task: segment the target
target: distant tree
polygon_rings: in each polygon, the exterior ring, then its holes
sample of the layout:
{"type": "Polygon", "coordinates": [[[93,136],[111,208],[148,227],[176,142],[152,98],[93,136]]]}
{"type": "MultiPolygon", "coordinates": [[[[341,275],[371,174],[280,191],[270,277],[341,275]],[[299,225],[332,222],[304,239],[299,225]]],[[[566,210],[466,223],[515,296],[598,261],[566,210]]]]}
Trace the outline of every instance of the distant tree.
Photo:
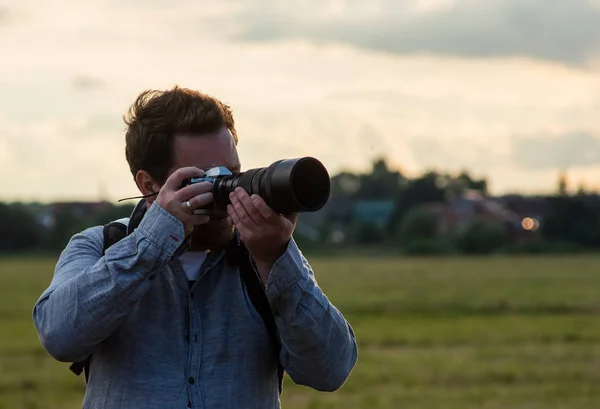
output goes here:
{"type": "Polygon", "coordinates": [[[478,180],[471,177],[467,171],[463,171],[457,176],[453,176],[448,174],[440,176],[440,180],[446,187],[446,198],[451,201],[462,196],[465,190],[476,190],[482,193],[484,196],[488,194],[487,187],[487,182],[484,178],[478,180]]]}
{"type": "Polygon", "coordinates": [[[463,171],[457,176],[455,180],[461,182],[461,185],[466,189],[477,190],[481,192],[482,194],[487,195],[487,181],[484,179],[480,179],[478,180],[471,177],[467,171],[463,171]]]}
{"type": "Polygon", "coordinates": [[[39,248],[41,244],[43,231],[41,227],[37,222],[36,213],[32,212],[26,205],[20,203],[8,204],[4,204],[0,203],[0,252],[10,252],[30,250],[39,248]]]}
{"type": "Polygon", "coordinates": [[[426,173],[422,176],[416,179],[409,181],[404,189],[400,191],[397,197],[395,209],[390,221],[389,228],[391,232],[397,231],[400,227],[403,218],[412,208],[425,203],[444,202],[446,194],[446,188],[445,179],[436,172],[431,171],[426,173]]]}
{"type": "Polygon", "coordinates": [[[361,183],[360,176],[356,174],[348,172],[343,172],[336,175],[331,178],[331,196],[348,197],[354,197],[361,188],[361,183]]]}
{"type": "Polygon", "coordinates": [[[401,247],[406,254],[435,254],[445,252],[444,244],[438,236],[439,224],[439,220],[438,215],[431,211],[418,207],[413,207],[405,216],[402,220],[399,228],[398,235],[401,247]]]}
{"type": "Polygon", "coordinates": [[[475,220],[464,230],[459,238],[458,248],[461,252],[467,254],[486,254],[491,253],[499,249],[507,243],[508,233],[506,225],[499,222],[480,220],[475,220]]]}
{"type": "Polygon", "coordinates": [[[433,239],[437,237],[439,223],[438,216],[434,213],[428,210],[416,207],[410,209],[401,222],[398,234],[403,243],[415,239],[433,239]]]}
{"type": "Polygon", "coordinates": [[[568,185],[567,176],[565,171],[561,171],[559,175],[557,186],[559,196],[566,196],[568,195],[567,188],[568,190],[568,185]]]}
{"type": "Polygon", "coordinates": [[[128,204],[123,205],[113,205],[95,215],[90,219],[89,224],[90,226],[97,225],[102,225],[122,218],[129,217],[136,205],[128,204]]]}
{"type": "Polygon", "coordinates": [[[353,228],[354,233],[357,243],[362,244],[378,244],[383,242],[386,238],[385,232],[382,228],[375,224],[367,221],[357,223],[353,228]]]}
{"type": "Polygon", "coordinates": [[[366,174],[360,175],[360,187],[356,194],[357,198],[373,200],[374,199],[394,199],[400,191],[402,184],[405,179],[399,171],[394,171],[390,170],[384,158],[379,158],[373,161],[371,172],[366,174]]]}
{"type": "Polygon", "coordinates": [[[73,235],[89,227],[89,223],[82,217],[78,215],[70,207],[60,207],[54,212],[52,225],[48,230],[46,236],[45,248],[52,251],[59,251],[63,249],[69,241],[73,235]]]}
{"type": "Polygon", "coordinates": [[[540,232],[543,238],[550,241],[564,241],[587,247],[600,247],[600,217],[599,210],[591,205],[586,203],[583,197],[570,197],[557,197],[548,199],[551,209],[541,225],[540,232]]]}

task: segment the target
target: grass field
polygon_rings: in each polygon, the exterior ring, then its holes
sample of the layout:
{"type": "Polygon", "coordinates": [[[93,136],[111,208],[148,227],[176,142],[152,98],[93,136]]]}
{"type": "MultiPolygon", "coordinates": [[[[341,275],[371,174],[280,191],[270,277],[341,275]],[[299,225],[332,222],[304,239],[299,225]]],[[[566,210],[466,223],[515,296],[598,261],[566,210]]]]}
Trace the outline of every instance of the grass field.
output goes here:
{"type": "MultiPolygon", "coordinates": [[[[311,258],[319,283],[330,299],[345,315],[355,329],[359,344],[359,362],[349,380],[339,392],[327,394],[296,386],[286,379],[282,401],[283,408],[340,408],[483,409],[600,408],[600,256],[572,257],[553,257],[422,259],[349,257],[311,258]]],[[[51,278],[54,260],[0,259],[0,409],[38,408],[51,409],[80,409],[84,390],[82,378],[72,375],[65,364],[54,362],[40,347],[31,319],[32,306],[51,278]]]]}

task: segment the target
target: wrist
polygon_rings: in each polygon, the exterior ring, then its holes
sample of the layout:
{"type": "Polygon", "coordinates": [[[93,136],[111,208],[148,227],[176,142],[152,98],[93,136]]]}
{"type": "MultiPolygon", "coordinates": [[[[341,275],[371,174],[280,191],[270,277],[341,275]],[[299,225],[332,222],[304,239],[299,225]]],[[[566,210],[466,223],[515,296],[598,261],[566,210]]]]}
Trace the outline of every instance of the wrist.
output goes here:
{"type": "Polygon", "coordinates": [[[274,264],[285,252],[287,248],[287,243],[275,251],[271,252],[268,254],[263,254],[257,257],[251,254],[253,260],[256,268],[264,284],[266,284],[274,264]]]}
{"type": "Polygon", "coordinates": [[[268,281],[272,267],[274,263],[267,263],[259,261],[253,259],[254,263],[254,266],[257,271],[259,275],[261,280],[265,286],[268,281]]]}

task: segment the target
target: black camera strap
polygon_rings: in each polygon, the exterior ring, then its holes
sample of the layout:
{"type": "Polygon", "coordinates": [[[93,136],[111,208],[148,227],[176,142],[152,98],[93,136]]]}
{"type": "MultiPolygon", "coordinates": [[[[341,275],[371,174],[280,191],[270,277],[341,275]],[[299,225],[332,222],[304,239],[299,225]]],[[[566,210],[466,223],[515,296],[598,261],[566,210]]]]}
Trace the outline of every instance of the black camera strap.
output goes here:
{"type": "Polygon", "coordinates": [[[251,259],[246,248],[240,240],[240,249],[242,253],[241,262],[239,270],[243,280],[249,297],[252,304],[261,317],[264,323],[267,328],[273,349],[275,361],[277,362],[278,366],[279,390],[281,394],[284,370],[280,362],[280,358],[281,344],[277,328],[270,304],[266,296],[265,288],[261,278],[251,264],[251,259]]]}

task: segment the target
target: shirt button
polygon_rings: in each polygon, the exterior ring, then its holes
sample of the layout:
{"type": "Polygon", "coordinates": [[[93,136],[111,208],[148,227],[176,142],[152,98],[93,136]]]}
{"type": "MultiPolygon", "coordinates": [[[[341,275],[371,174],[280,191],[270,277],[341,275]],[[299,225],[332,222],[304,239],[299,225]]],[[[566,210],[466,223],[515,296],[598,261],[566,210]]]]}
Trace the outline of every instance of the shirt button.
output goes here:
{"type": "Polygon", "coordinates": [[[151,281],[154,280],[155,276],[153,275],[149,275],[148,279],[151,281]]]}
{"type": "Polygon", "coordinates": [[[190,377],[188,380],[188,381],[192,386],[195,382],[195,381],[193,377],[190,377]]]}

